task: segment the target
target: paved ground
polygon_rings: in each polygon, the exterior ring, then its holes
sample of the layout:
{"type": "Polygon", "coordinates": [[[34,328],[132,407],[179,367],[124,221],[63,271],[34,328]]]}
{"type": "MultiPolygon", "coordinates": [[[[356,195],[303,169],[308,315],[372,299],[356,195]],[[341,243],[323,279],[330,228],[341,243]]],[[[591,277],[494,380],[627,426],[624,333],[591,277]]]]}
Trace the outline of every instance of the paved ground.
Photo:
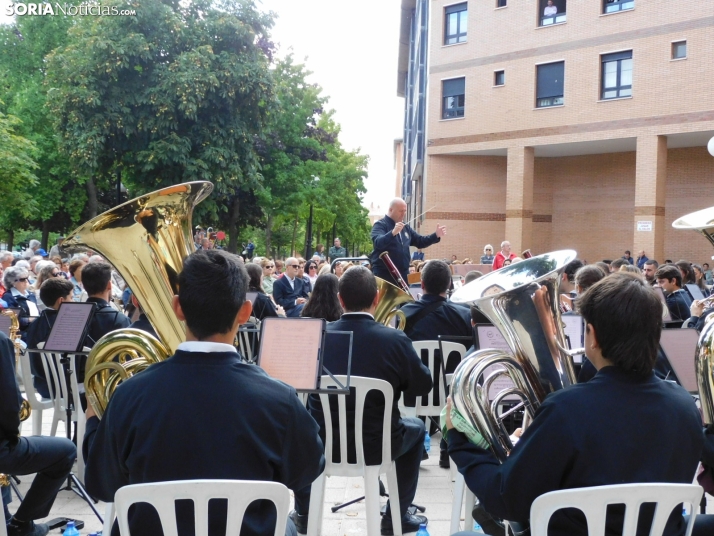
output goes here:
{"type": "MultiPolygon", "coordinates": [[[[415,503],[426,507],[425,515],[429,518],[429,533],[433,536],[447,536],[449,532],[452,497],[452,483],[449,469],[438,468],[438,437],[433,437],[430,460],[422,462],[417,493],[415,503]]],[[[323,534],[330,536],[366,535],[365,511],[363,501],[333,514],[329,508],[335,505],[362,496],[363,492],[362,480],[357,478],[340,478],[335,477],[327,479],[325,499],[323,534]]],[[[85,535],[103,528],[89,507],[81,498],[71,491],[60,491],[51,512],[50,518],[64,516],[83,520],[86,527],[80,532],[85,535]]],[[[43,411],[43,434],[49,435],[53,411],[43,411]]],[[[31,476],[22,477],[21,492],[25,492],[32,480],[31,476]]],[[[31,435],[31,419],[23,423],[23,435],[31,435]]],[[[64,436],[65,430],[62,420],[58,426],[57,436],[64,436]]],[[[714,500],[710,496],[707,511],[714,514],[714,500]]],[[[104,517],[105,504],[100,502],[95,506],[104,517]]],[[[18,504],[15,497],[10,509],[13,513],[18,504]]]]}

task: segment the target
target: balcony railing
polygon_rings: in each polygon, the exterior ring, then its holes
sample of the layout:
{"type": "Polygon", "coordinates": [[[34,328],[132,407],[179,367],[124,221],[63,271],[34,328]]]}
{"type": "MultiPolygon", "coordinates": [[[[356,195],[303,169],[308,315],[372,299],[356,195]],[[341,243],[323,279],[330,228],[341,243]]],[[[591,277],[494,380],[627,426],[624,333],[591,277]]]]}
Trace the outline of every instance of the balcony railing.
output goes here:
{"type": "Polygon", "coordinates": [[[620,11],[625,10],[634,9],[634,0],[606,0],[604,6],[604,13],[611,13],[620,11]]]}
{"type": "Polygon", "coordinates": [[[559,96],[549,97],[537,99],[536,103],[536,107],[540,108],[542,107],[546,107],[559,106],[564,104],[564,99],[562,95],[559,96]]]}
{"type": "Polygon", "coordinates": [[[540,25],[543,26],[564,23],[566,22],[566,13],[565,12],[561,13],[556,13],[555,15],[547,16],[542,17],[540,25]]]}

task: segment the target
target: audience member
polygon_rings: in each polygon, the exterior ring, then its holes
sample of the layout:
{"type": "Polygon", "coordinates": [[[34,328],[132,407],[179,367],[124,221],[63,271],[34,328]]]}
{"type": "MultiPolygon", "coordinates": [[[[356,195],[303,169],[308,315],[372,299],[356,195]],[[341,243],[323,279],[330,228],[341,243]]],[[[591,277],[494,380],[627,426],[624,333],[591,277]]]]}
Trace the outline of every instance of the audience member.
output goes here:
{"type": "Polygon", "coordinates": [[[643,274],[647,282],[653,287],[656,283],[655,274],[659,266],[658,262],[653,259],[648,259],[644,264],[643,270],[643,274]]]}
{"type": "Polygon", "coordinates": [[[308,300],[300,314],[301,317],[322,318],[329,322],[338,321],[344,312],[337,296],[338,292],[338,279],[336,275],[328,273],[317,277],[313,290],[308,300]]]}
{"type": "Polygon", "coordinates": [[[274,275],[275,266],[275,262],[266,257],[261,259],[260,265],[262,268],[262,287],[265,293],[272,296],[273,291],[273,287],[274,283],[277,279],[274,275]]]}
{"type": "Polygon", "coordinates": [[[74,287],[73,292],[73,301],[79,302],[84,291],[82,284],[81,272],[87,261],[80,259],[73,259],[70,263],[69,267],[70,275],[70,282],[72,282],[74,287]]]}
{"type": "Polygon", "coordinates": [[[257,293],[252,305],[253,309],[253,316],[258,320],[262,320],[267,317],[285,316],[285,312],[283,308],[275,305],[269,295],[265,292],[263,283],[265,270],[253,263],[250,263],[245,266],[249,279],[248,291],[257,293]]]}
{"type": "Polygon", "coordinates": [[[26,331],[29,325],[35,318],[39,316],[39,310],[37,304],[35,295],[29,291],[29,271],[21,267],[15,266],[4,270],[3,284],[7,290],[2,298],[9,308],[19,308],[20,312],[18,318],[20,329],[23,334],[23,338],[26,331]]]}
{"type": "Polygon", "coordinates": [[[637,257],[636,262],[636,266],[642,270],[644,266],[645,263],[649,260],[647,256],[646,255],[644,250],[640,250],[637,257]]]}
{"type": "Polygon", "coordinates": [[[294,257],[290,257],[286,261],[284,276],[274,282],[273,289],[273,297],[276,303],[283,307],[288,317],[299,317],[302,309],[308,298],[308,284],[298,275],[300,272],[300,265],[298,259],[294,257]]]}
{"type": "Polygon", "coordinates": [[[464,279],[464,284],[467,284],[483,276],[483,272],[476,270],[470,270],[466,275],[464,279]]]}
{"type": "Polygon", "coordinates": [[[517,256],[511,252],[511,245],[509,241],[503,241],[501,244],[501,249],[495,256],[492,263],[493,267],[493,270],[497,270],[504,266],[506,260],[512,260],[517,256]]]}
{"type": "Polygon", "coordinates": [[[630,264],[628,260],[627,261],[624,257],[622,258],[616,259],[611,262],[610,265],[609,269],[609,273],[614,273],[619,271],[621,267],[630,264]]]}

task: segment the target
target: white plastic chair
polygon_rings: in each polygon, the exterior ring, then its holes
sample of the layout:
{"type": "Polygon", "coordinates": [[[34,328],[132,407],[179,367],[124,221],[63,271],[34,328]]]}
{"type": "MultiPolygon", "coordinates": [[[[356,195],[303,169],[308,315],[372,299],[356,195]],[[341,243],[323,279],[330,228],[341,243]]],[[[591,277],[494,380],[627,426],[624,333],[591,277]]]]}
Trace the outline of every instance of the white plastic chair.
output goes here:
{"type": "Polygon", "coordinates": [[[112,528],[114,521],[116,517],[116,510],[114,502],[110,502],[105,504],[105,512],[103,528],[102,533],[104,535],[111,535],[112,528]]]}
{"type": "MultiPolygon", "coordinates": [[[[446,395],[443,388],[443,383],[440,373],[439,378],[439,395],[434,402],[433,388],[426,397],[427,403],[422,403],[425,397],[421,396],[416,398],[416,406],[412,407],[408,407],[404,405],[404,394],[399,403],[400,412],[405,416],[415,417],[419,416],[430,417],[438,417],[446,402],[446,395]]],[[[415,350],[421,359],[423,349],[428,351],[428,362],[427,366],[430,371],[432,379],[436,384],[436,370],[437,364],[435,353],[440,349],[439,345],[439,341],[416,341],[412,343],[415,350]]],[[[444,355],[447,357],[453,352],[458,352],[462,360],[466,353],[466,349],[464,345],[458,343],[442,341],[441,343],[444,355]]],[[[446,374],[446,381],[447,387],[451,382],[452,374],[446,374]]]]}
{"type": "Polygon", "coordinates": [[[460,531],[460,523],[462,511],[464,519],[464,531],[475,532],[473,529],[474,523],[471,513],[475,502],[475,494],[466,486],[464,478],[462,474],[456,470],[453,460],[451,466],[453,482],[452,490],[453,496],[450,529],[449,535],[460,531]]]}
{"type": "MultiPolygon", "coordinates": [[[[394,535],[402,536],[401,518],[399,514],[399,496],[395,463],[392,461],[391,446],[391,419],[393,395],[393,388],[388,382],[378,379],[350,376],[350,387],[355,389],[355,415],[354,428],[356,463],[348,463],[348,450],[346,404],[346,395],[319,394],[325,422],[325,471],[312,483],[308,522],[308,536],[320,535],[322,526],[326,477],[331,476],[361,477],[364,479],[367,532],[368,536],[380,536],[380,514],[379,475],[386,473],[393,514],[392,519],[394,535]],[[366,395],[373,390],[382,392],[385,400],[385,409],[383,418],[382,465],[366,466],[364,459],[363,436],[363,416],[366,395]],[[340,449],[340,463],[333,462],[333,431],[329,396],[337,396],[338,406],[340,449]]],[[[321,388],[337,387],[335,381],[329,376],[321,376],[321,388]]],[[[347,380],[346,376],[334,376],[343,386],[347,380]]]]}
{"type": "MultiPolygon", "coordinates": [[[[25,351],[20,357],[20,363],[22,378],[26,396],[32,410],[32,431],[33,435],[37,436],[42,434],[42,415],[44,409],[53,409],[55,403],[52,398],[42,398],[37,392],[34,387],[31,370],[30,357],[29,352],[25,351]]],[[[47,366],[47,361],[42,358],[43,367],[50,391],[51,396],[53,392],[52,377],[49,372],[47,366]]],[[[54,436],[56,432],[57,420],[53,419],[51,434],[54,436]]]]}
{"type": "MultiPolygon", "coordinates": [[[[56,424],[58,420],[64,420],[67,427],[71,429],[71,423],[66,422],[66,410],[68,403],[68,392],[64,370],[60,360],[62,356],[57,353],[41,352],[49,370],[48,378],[52,378],[53,386],[50,390],[54,398],[54,412],[52,430],[56,430],[56,424]]],[[[82,446],[86,424],[86,417],[80,402],[80,392],[83,392],[83,384],[79,384],[77,380],[76,354],[69,354],[70,361],[69,367],[73,372],[71,376],[71,390],[74,409],[71,419],[77,423],[77,475],[80,480],[84,480],[85,463],[82,454],[82,446]]],[[[39,343],[38,348],[43,348],[45,343],[39,343]]],[[[90,348],[84,347],[83,351],[88,352],[90,348]]]]}
{"type": "Polygon", "coordinates": [[[119,489],[115,495],[115,503],[117,519],[122,536],[129,536],[128,512],[131,505],[138,503],[148,503],[154,506],[160,518],[164,536],[177,536],[175,501],[185,499],[194,500],[195,527],[195,536],[208,536],[208,502],[215,498],[227,499],[228,503],[227,527],[226,534],[239,534],[246,508],[255,500],[269,500],[275,504],[277,515],[274,536],[284,536],[287,520],[290,497],[288,488],[281,483],[245,480],[184,480],[179,481],[139,484],[127,486],[119,489]]]}
{"type": "Polygon", "coordinates": [[[662,536],[665,525],[674,508],[681,503],[689,504],[691,513],[685,536],[691,536],[697,511],[703,490],[698,484],[636,483],[561,490],[547,493],[537,498],[532,504],[530,514],[531,536],[547,536],[548,523],[553,513],[564,508],[577,508],[583,512],[587,520],[589,536],[601,536],[605,534],[606,511],[609,504],[624,504],[626,509],[622,536],[635,536],[640,508],[643,503],[657,503],[651,529],[650,536],[662,536]]]}

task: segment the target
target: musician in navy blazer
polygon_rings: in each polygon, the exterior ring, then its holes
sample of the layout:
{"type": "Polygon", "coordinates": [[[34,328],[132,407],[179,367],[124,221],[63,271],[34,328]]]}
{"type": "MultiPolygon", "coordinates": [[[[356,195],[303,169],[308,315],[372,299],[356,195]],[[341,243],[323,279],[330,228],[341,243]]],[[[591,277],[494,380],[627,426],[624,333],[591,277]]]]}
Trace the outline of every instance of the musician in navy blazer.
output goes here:
{"type": "MultiPolygon", "coordinates": [[[[428,394],[432,387],[431,374],[418,357],[409,339],[403,332],[389,328],[375,321],[372,315],[378,302],[376,279],[366,267],[351,267],[340,279],[338,296],[345,312],[341,319],[328,325],[325,343],[324,366],[334,374],[346,374],[349,338],[338,334],[329,335],[333,331],[349,331],[353,333],[351,372],[352,376],[372,377],[390,382],[394,391],[393,399],[385,402],[391,407],[391,436],[392,458],[396,463],[400,508],[404,533],[416,531],[423,517],[406,514],[415,494],[423,450],[424,424],[417,418],[401,418],[397,403],[403,391],[418,396],[428,394]]],[[[385,400],[380,394],[373,392],[366,397],[363,426],[363,441],[366,465],[378,465],[381,461],[382,431],[385,400]]],[[[310,487],[295,492],[298,530],[305,529],[309,506],[310,487]]],[[[348,461],[354,461],[354,396],[347,397],[348,438],[348,461]]],[[[321,437],[324,442],[324,418],[320,401],[316,395],[311,395],[308,406],[311,413],[320,426],[321,437]]],[[[392,534],[391,511],[390,506],[382,520],[381,534],[392,534]]],[[[339,434],[333,434],[333,452],[339,457],[339,434]]],[[[333,418],[337,418],[337,403],[334,399],[333,418]]]]}
{"type": "Polygon", "coordinates": [[[286,259],[284,275],[277,280],[273,286],[273,297],[277,304],[283,307],[288,317],[299,317],[301,311],[309,296],[305,283],[302,279],[296,277],[299,269],[298,260],[293,257],[286,259]]]}

